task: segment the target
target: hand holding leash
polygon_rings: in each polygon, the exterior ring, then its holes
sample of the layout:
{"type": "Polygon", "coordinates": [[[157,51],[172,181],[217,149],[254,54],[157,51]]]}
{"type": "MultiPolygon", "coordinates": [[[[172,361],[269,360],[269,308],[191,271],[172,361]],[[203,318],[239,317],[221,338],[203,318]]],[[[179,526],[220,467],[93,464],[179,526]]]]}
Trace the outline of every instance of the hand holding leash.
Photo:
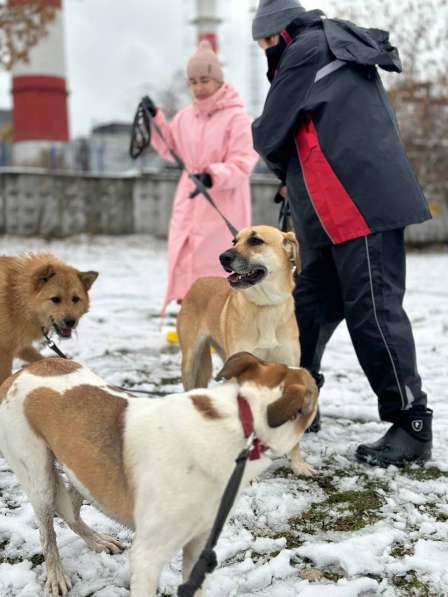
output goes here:
{"type": "Polygon", "coordinates": [[[289,225],[290,211],[288,199],[288,190],[286,186],[282,182],[277,189],[276,193],[273,199],[276,204],[280,204],[280,208],[279,212],[278,223],[279,228],[284,232],[286,232],[290,229],[289,225]]]}
{"type": "Polygon", "coordinates": [[[158,108],[154,102],[149,96],[145,96],[142,101],[145,101],[146,108],[147,108],[152,117],[155,117],[157,113],[158,108]]]}
{"type": "Polygon", "coordinates": [[[217,212],[223,220],[233,238],[238,234],[238,231],[221,211],[207,191],[207,185],[199,178],[204,174],[197,175],[189,172],[181,158],[167,142],[160,128],[153,119],[153,112],[157,113],[157,108],[154,103],[148,96],[144,96],[138,105],[131,132],[130,154],[133,160],[140,156],[146,148],[150,145],[151,137],[151,127],[153,127],[165,144],[166,147],[179,169],[184,170],[195,184],[198,193],[201,193],[217,212]]]}
{"type": "Polygon", "coordinates": [[[206,188],[210,188],[214,185],[211,176],[207,173],[199,173],[197,174],[192,174],[190,178],[191,178],[196,185],[196,189],[189,194],[189,198],[192,199],[202,192],[198,187],[197,184],[198,179],[206,188]]]}
{"type": "Polygon", "coordinates": [[[277,189],[275,196],[274,195],[273,201],[278,204],[284,202],[288,197],[288,191],[286,186],[282,182],[277,189]]]}

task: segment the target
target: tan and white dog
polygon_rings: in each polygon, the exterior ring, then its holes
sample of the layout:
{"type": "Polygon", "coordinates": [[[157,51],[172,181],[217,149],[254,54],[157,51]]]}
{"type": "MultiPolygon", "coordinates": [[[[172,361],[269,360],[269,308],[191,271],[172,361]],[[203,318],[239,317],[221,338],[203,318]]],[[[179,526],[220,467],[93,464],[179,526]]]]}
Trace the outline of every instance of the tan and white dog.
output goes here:
{"type": "MultiPolygon", "coordinates": [[[[187,578],[206,541],[214,520],[223,491],[233,469],[234,460],[246,443],[238,408],[238,396],[243,397],[251,408],[256,435],[272,455],[281,455],[292,449],[312,420],[317,406],[317,388],[310,374],[305,370],[264,362],[247,353],[239,353],[228,360],[220,374],[221,379],[234,380],[206,390],[197,390],[156,400],[138,399],[110,387],[90,370],[74,361],[52,358],[29,365],[6,380],[0,388],[0,449],[28,495],[39,522],[42,548],[47,568],[47,590],[52,597],[67,594],[72,584],[63,571],[56,542],[53,519],[56,512],[93,550],[115,552],[121,548],[115,539],[95,533],[79,518],[83,496],[111,517],[136,531],[130,554],[131,597],[155,597],[161,568],[179,549],[183,549],[183,576],[187,578]],[[67,487],[55,466],[57,461],[71,482],[67,487]]],[[[248,462],[242,486],[261,473],[271,462],[265,451],[260,459],[248,462]]]]}
{"type": "MultiPolygon", "coordinates": [[[[197,280],[186,295],[177,319],[177,330],[182,356],[182,379],[185,390],[208,386],[212,373],[211,346],[216,350],[223,360],[240,351],[247,351],[263,359],[296,367],[300,364],[299,330],[296,322],[292,292],[294,285],[293,273],[298,259],[298,244],[293,232],[284,233],[272,226],[253,226],[241,230],[235,238],[232,247],[219,257],[225,270],[231,273],[227,280],[219,277],[205,277],[197,280]]],[[[297,451],[291,453],[291,467],[296,474],[309,475],[313,473],[313,468],[306,466],[297,451]]]]}

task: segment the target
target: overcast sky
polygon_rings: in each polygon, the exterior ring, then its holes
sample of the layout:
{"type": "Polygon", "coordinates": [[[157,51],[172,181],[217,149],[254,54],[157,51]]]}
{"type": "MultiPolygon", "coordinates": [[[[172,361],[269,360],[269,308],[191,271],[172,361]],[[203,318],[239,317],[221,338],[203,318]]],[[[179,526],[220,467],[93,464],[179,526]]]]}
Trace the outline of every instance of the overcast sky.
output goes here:
{"type": "MultiPolygon", "coordinates": [[[[196,0],[65,0],[66,57],[71,131],[72,137],[87,134],[93,125],[113,120],[130,121],[138,101],[145,92],[157,98],[160,90],[169,85],[175,73],[184,67],[195,46],[196,32],[189,22],[195,15],[196,0]]],[[[264,78],[265,64],[261,50],[251,54],[251,24],[249,16],[250,0],[218,0],[219,14],[224,19],[218,30],[220,57],[224,63],[226,79],[236,87],[250,108],[251,94],[254,84],[251,73],[254,69],[254,54],[260,100],[264,98],[267,87],[264,78]]],[[[9,74],[0,73],[0,107],[9,107],[11,103],[9,74]]],[[[307,8],[326,7],[326,1],[304,0],[303,5],[307,8]]]]}

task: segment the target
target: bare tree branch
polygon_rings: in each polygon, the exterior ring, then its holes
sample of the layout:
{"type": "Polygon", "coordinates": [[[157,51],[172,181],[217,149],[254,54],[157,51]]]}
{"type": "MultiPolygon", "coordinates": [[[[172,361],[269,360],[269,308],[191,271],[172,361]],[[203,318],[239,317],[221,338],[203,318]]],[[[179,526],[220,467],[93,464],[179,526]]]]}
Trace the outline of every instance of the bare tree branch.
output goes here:
{"type": "Polygon", "coordinates": [[[367,27],[378,27],[389,31],[392,45],[398,46],[403,64],[403,74],[399,76],[395,74],[381,73],[395,109],[400,127],[401,137],[419,180],[432,201],[448,201],[448,142],[448,0],[401,0],[399,4],[380,0],[329,0],[330,8],[328,15],[348,19],[367,27]]]}

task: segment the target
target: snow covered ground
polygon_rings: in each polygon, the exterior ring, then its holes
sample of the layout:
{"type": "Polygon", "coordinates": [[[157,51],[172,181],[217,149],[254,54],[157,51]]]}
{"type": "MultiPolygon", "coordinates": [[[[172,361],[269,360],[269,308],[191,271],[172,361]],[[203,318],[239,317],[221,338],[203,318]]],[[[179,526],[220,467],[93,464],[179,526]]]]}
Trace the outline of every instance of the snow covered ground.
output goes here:
{"type": "MultiPolygon", "coordinates": [[[[378,438],[387,427],[378,421],[375,399],[357,363],[346,329],[342,325],[328,347],[323,366],[327,381],[320,398],[324,425],[320,434],[307,435],[302,444],[307,459],[320,473],[311,480],[294,477],[281,459],[274,462],[266,475],[246,490],[218,545],[219,568],[211,578],[209,596],[344,597],[363,595],[448,596],[448,252],[410,254],[408,261],[408,287],[406,306],[414,327],[420,370],[435,413],[434,458],[425,469],[376,469],[358,465],[352,456],[357,443],[378,438]]],[[[76,337],[60,345],[64,351],[86,363],[111,383],[149,389],[158,397],[180,390],[179,353],[165,343],[165,331],[174,321],[170,315],[162,327],[159,316],[166,276],[166,246],[146,237],[80,239],[48,242],[27,239],[1,238],[0,253],[13,254],[27,250],[48,250],[81,269],[99,269],[100,275],[92,290],[91,312],[82,320],[76,337]]],[[[36,525],[32,510],[6,463],[0,458],[0,596],[5,597],[36,597],[43,594],[44,570],[36,525]]],[[[128,555],[92,554],[78,537],[56,520],[58,540],[65,568],[74,582],[72,596],[124,597],[129,595],[128,555]]],[[[84,518],[96,529],[114,534],[129,545],[131,533],[112,522],[89,505],[83,507],[84,518]]],[[[162,573],[161,595],[176,595],[180,562],[178,557],[162,573]]]]}

